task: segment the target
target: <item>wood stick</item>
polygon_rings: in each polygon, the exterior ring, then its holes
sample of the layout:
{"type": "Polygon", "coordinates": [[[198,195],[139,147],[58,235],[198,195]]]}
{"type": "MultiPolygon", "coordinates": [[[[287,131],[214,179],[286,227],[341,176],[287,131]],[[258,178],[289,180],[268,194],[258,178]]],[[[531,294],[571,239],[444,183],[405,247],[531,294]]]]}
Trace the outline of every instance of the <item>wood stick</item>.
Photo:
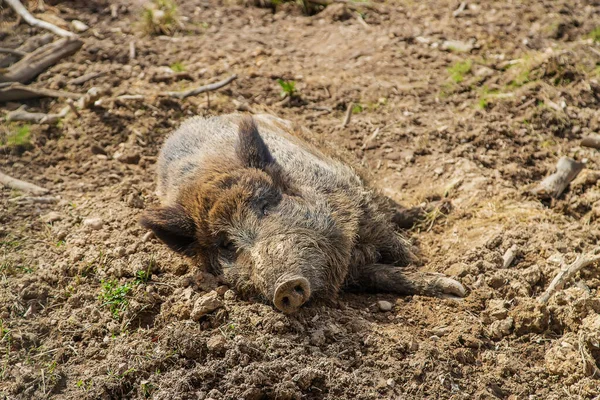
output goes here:
{"type": "Polygon", "coordinates": [[[353,103],[349,103],[349,104],[346,111],[344,120],[343,121],[341,127],[343,128],[347,126],[350,122],[351,120],[353,105],[354,107],[353,103]]]}
{"type": "Polygon", "coordinates": [[[26,55],[27,53],[14,49],[2,48],[0,48],[0,53],[15,55],[15,56],[22,57],[26,55]]]}
{"type": "Polygon", "coordinates": [[[591,135],[581,140],[581,146],[590,147],[590,148],[599,149],[600,151],[600,135],[591,135]]]}
{"type": "Polygon", "coordinates": [[[48,194],[49,190],[27,182],[11,177],[0,172],[0,184],[12,189],[32,193],[38,195],[48,194]]]}
{"type": "Polygon", "coordinates": [[[463,13],[466,8],[468,2],[464,1],[462,2],[461,2],[458,8],[452,13],[453,17],[457,18],[461,13],[463,13]]]}
{"type": "Polygon", "coordinates": [[[36,18],[17,0],[4,0],[4,2],[10,6],[15,12],[19,16],[24,20],[31,26],[40,28],[45,29],[59,36],[73,38],[77,37],[77,35],[56,26],[50,23],[40,20],[36,18]]]}
{"type": "Polygon", "coordinates": [[[516,255],[518,249],[516,245],[512,245],[506,252],[503,256],[503,268],[508,268],[512,263],[516,255]]]}
{"type": "MultiPolygon", "coordinates": [[[[53,41],[53,34],[43,34],[41,35],[37,35],[29,38],[20,46],[16,50],[25,54],[29,53],[53,41]]],[[[18,61],[22,57],[13,55],[8,55],[0,60],[0,68],[5,68],[18,61]]]]}
{"type": "Polygon", "coordinates": [[[202,93],[216,90],[223,87],[227,85],[236,79],[237,79],[237,75],[235,74],[221,81],[211,84],[206,85],[198,88],[186,91],[178,92],[166,92],[166,95],[173,97],[179,98],[180,99],[184,99],[188,97],[197,95],[202,93]]]}
{"type": "Polygon", "coordinates": [[[26,83],[30,81],[49,67],[55,64],[60,60],[75,53],[83,45],[83,41],[78,39],[64,38],[46,45],[38,49],[24,57],[18,62],[9,67],[7,71],[4,75],[0,75],[0,82],[15,82],[26,83]]]}
{"type": "Polygon", "coordinates": [[[65,117],[70,109],[68,106],[63,108],[58,114],[32,113],[25,110],[26,106],[24,105],[18,109],[14,111],[10,112],[6,115],[6,122],[15,121],[22,121],[34,123],[45,124],[50,124],[55,122],[60,119],[65,117]]]}
{"type": "Polygon", "coordinates": [[[103,71],[100,72],[94,72],[86,74],[83,75],[77,78],[72,79],[67,83],[74,85],[80,85],[87,82],[92,79],[103,76],[107,73],[103,71]]]}
{"type": "Polygon", "coordinates": [[[81,95],[76,93],[39,88],[33,87],[29,85],[25,85],[18,83],[7,83],[1,84],[0,82],[0,102],[17,101],[35,98],[46,97],[56,97],[58,98],[63,97],[75,99],[79,98],[81,95]]]}
{"type": "Polygon", "coordinates": [[[532,190],[532,193],[538,197],[543,199],[554,198],[558,198],[570,183],[583,169],[585,165],[570,158],[566,157],[561,157],[557,164],[556,171],[551,175],[545,178],[537,187],[532,190]]]}
{"type": "Polygon", "coordinates": [[[547,303],[553,294],[557,291],[563,288],[566,283],[578,272],[584,268],[597,262],[600,261],[600,254],[597,254],[600,249],[598,249],[591,254],[581,255],[570,265],[568,266],[562,262],[561,270],[552,281],[546,291],[538,297],[538,301],[543,304],[547,303]]]}
{"type": "Polygon", "coordinates": [[[11,198],[7,201],[11,203],[22,204],[49,204],[58,202],[59,198],[50,196],[17,196],[19,197],[11,198]]]}
{"type": "Polygon", "coordinates": [[[129,44],[129,60],[134,60],[136,57],[136,52],[135,41],[131,41],[129,44]]]}
{"type": "Polygon", "coordinates": [[[328,5],[339,3],[344,4],[350,8],[354,9],[363,8],[377,10],[377,7],[373,4],[366,2],[357,2],[350,0],[307,0],[308,3],[324,6],[330,6],[328,5]]]}

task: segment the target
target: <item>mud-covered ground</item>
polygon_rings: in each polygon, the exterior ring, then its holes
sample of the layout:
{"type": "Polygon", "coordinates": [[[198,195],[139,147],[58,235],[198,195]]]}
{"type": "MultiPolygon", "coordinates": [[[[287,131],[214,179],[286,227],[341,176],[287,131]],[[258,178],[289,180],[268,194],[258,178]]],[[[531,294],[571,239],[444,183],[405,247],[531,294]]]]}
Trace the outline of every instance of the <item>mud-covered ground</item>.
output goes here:
{"type": "MultiPolygon", "coordinates": [[[[408,399],[591,399],[600,397],[600,266],[589,266],[544,306],[536,300],[564,264],[595,249],[600,235],[596,220],[600,215],[600,153],[580,146],[580,139],[600,128],[600,43],[600,5],[594,1],[469,1],[458,13],[460,2],[438,0],[335,4],[313,16],[304,15],[300,6],[287,3],[272,9],[222,2],[185,0],[178,3],[179,24],[170,36],[143,35],[143,3],[89,1],[46,2],[45,18],[78,19],[88,25],[81,51],[45,71],[33,83],[41,87],[83,93],[95,86],[103,94],[99,103],[52,124],[1,123],[0,128],[0,171],[47,188],[60,200],[47,204],[26,202],[17,191],[0,190],[0,397],[14,399],[64,398],[247,399],[389,398],[408,399]],[[168,133],[188,116],[228,113],[238,110],[272,113],[306,126],[327,142],[346,149],[373,174],[377,186],[394,199],[410,206],[445,197],[454,205],[449,215],[433,214],[405,234],[421,248],[424,270],[443,272],[460,280],[469,290],[464,301],[385,295],[341,294],[338,306],[308,306],[297,315],[285,316],[266,305],[242,297],[150,237],[137,223],[142,210],[156,203],[153,175],[157,152],[168,133]],[[551,172],[563,154],[588,164],[559,201],[540,202],[526,191],[551,172]],[[166,91],[181,90],[224,79],[234,72],[239,78],[221,90],[181,100],[164,96],[166,91]],[[217,310],[204,315],[193,307],[197,300],[215,289],[217,310]],[[295,98],[282,101],[279,79],[295,83],[295,98]],[[516,260],[504,268],[502,255],[516,244],[516,260]],[[348,104],[354,103],[350,125],[341,127],[348,104]],[[80,85],[72,80],[93,72],[103,73],[80,85]],[[395,304],[390,312],[379,311],[380,299],[395,304]],[[116,99],[121,95],[141,95],[142,99],[116,99]]],[[[0,9],[0,47],[15,48],[39,30],[15,24],[15,15],[0,9]]],[[[28,100],[29,111],[60,112],[65,100],[28,100]]],[[[19,108],[19,103],[0,104],[2,113],[19,108]]]]}

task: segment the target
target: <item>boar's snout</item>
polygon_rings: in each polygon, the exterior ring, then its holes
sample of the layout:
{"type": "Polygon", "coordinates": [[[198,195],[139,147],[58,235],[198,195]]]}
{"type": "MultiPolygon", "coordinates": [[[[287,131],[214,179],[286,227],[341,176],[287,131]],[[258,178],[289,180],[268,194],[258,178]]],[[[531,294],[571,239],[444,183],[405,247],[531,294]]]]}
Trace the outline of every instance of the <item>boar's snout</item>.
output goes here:
{"type": "Polygon", "coordinates": [[[302,305],[308,301],[311,293],[309,281],[305,278],[301,277],[295,277],[293,278],[287,279],[276,287],[273,299],[273,302],[276,308],[285,313],[295,313],[302,305]]]}

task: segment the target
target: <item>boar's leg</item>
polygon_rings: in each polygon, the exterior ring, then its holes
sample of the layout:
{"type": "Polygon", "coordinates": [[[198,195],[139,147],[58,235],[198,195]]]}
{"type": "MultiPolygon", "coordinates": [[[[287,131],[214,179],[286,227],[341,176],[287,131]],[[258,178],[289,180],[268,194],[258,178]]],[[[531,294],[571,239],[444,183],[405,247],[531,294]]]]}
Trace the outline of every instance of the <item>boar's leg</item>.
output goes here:
{"type": "Polygon", "coordinates": [[[360,268],[349,278],[346,285],[350,289],[354,289],[372,292],[387,292],[406,295],[410,295],[414,294],[437,297],[464,297],[465,293],[464,287],[457,281],[441,274],[418,272],[405,272],[404,268],[383,264],[371,264],[360,268]]]}

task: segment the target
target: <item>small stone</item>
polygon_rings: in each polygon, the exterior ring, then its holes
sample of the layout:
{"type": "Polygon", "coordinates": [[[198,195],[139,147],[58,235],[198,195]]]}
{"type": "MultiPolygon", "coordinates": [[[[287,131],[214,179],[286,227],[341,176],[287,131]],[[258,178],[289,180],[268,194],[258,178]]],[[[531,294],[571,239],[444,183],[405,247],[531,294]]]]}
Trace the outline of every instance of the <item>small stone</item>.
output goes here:
{"type": "Polygon", "coordinates": [[[472,273],[477,272],[477,269],[468,265],[464,263],[455,263],[445,270],[445,274],[449,276],[464,277],[472,273]]]}
{"type": "Polygon", "coordinates": [[[136,253],[139,245],[139,243],[135,242],[128,246],[127,246],[126,250],[126,254],[129,255],[136,253]]]}
{"type": "Polygon", "coordinates": [[[455,40],[447,40],[442,43],[441,48],[443,50],[448,50],[458,52],[469,52],[473,49],[474,45],[473,41],[466,42],[455,40]]]}
{"type": "Polygon", "coordinates": [[[326,343],[326,339],[325,334],[323,329],[319,329],[312,333],[310,337],[310,343],[315,346],[321,346],[325,344],[326,343]]]}
{"type": "Polygon", "coordinates": [[[68,232],[65,230],[61,230],[56,233],[56,239],[60,241],[65,240],[68,235],[68,232]]]}
{"type": "Polygon", "coordinates": [[[196,321],[200,320],[200,318],[207,314],[208,314],[223,306],[223,303],[219,300],[218,295],[216,291],[211,291],[211,292],[199,298],[196,302],[193,310],[191,314],[191,318],[196,321]]]}
{"type": "Polygon", "coordinates": [[[439,168],[434,169],[434,173],[437,175],[439,175],[443,174],[444,170],[442,167],[437,167],[439,168]]]}
{"type": "Polygon", "coordinates": [[[226,285],[222,285],[216,288],[216,290],[217,294],[222,297],[229,289],[226,285]]]}
{"type": "Polygon", "coordinates": [[[391,378],[386,381],[387,386],[392,387],[392,388],[395,387],[395,383],[394,379],[391,378]]]}
{"type": "Polygon", "coordinates": [[[62,219],[62,215],[57,212],[56,212],[53,211],[46,214],[41,217],[42,221],[46,223],[52,223],[58,221],[62,219]]]}
{"type": "Polygon", "coordinates": [[[532,286],[536,285],[541,279],[542,275],[541,269],[538,265],[534,265],[522,271],[522,277],[532,286]]]}
{"type": "Polygon", "coordinates": [[[107,154],[106,150],[102,147],[100,145],[94,144],[90,147],[90,151],[93,153],[91,154],[100,155],[106,156],[107,154]]]}
{"type": "Polygon", "coordinates": [[[384,312],[391,311],[393,307],[393,304],[390,302],[382,300],[383,301],[378,301],[377,304],[380,311],[384,312]]]}
{"type": "Polygon", "coordinates": [[[83,221],[83,225],[90,228],[94,230],[98,230],[102,228],[104,221],[100,218],[88,218],[83,221]]]}
{"type": "Polygon", "coordinates": [[[71,27],[77,32],[81,33],[87,31],[89,28],[90,27],[81,21],[77,20],[72,20],[71,23],[71,27]]]}
{"type": "Polygon", "coordinates": [[[138,164],[141,159],[141,155],[137,152],[133,151],[119,151],[115,153],[114,152],[113,158],[124,164],[138,164]]]}
{"type": "Polygon", "coordinates": [[[501,320],[494,321],[490,326],[490,333],[493,338],[498,340],[505,336],[509,335],[514,324],[513,318],[509,317],[508,318],[501,320]]]}
{"type": "Polygon", "coordinates": [[[235,300],[236,296],[235,292],[232,290],[227,290],[224,294],[223,296],[225,300],[235,300]]]}
{"type": "Polygon", "coordinates": [[[126,204],[130,207],[134,208],[143,209],[144,207],[144,200],[136,193],[131,193],[127,196],[126,200],[126,204]]]}
{"type": "Polygon", "coordinates": [[[223,353],[226,348],[227,342],[225,338],[221,335],[220,334],[212,337],[207,341],[207,347],[209,351],[216,353],[223,353]]]}
{"type": "Polygon", "coordinates": [[[122,257],[126,254],[126,249],[120,245],[113,250],[113,254],[117,257],[119,258],[122,257]]]}
{"type": "Polygon", "coordinates": [[[147,242],[154,237],[154,232],[152,231],[148,231],[142,238],[142,242],[145,243],[147,242]]]}

